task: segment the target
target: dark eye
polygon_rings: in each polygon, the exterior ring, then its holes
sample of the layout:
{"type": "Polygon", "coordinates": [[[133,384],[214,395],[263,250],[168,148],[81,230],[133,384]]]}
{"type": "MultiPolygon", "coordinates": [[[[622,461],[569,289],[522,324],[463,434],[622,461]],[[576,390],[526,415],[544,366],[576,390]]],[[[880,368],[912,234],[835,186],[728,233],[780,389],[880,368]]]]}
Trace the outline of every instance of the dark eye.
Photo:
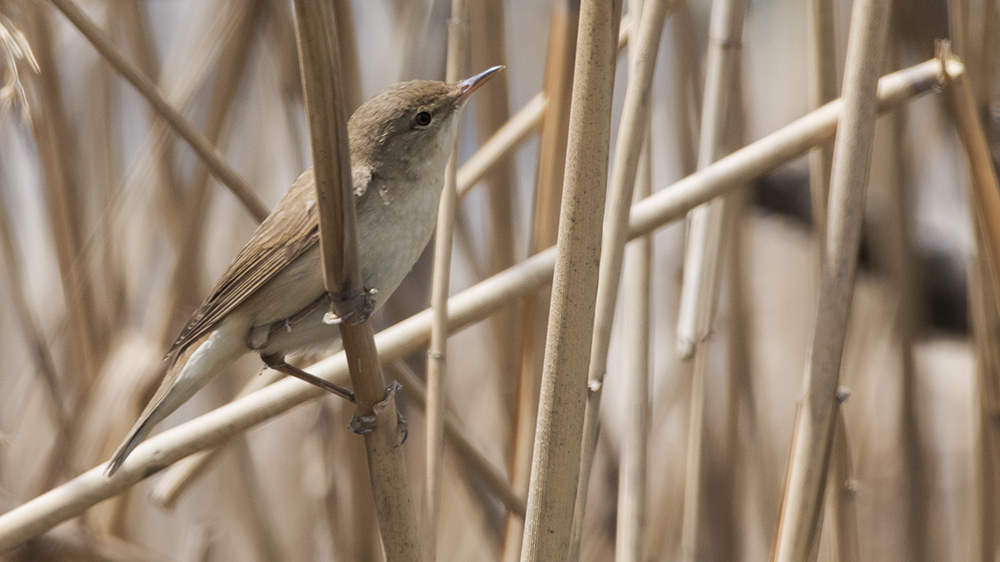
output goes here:
{"type": "Polygon", "coordinates": [[[426,127],[430,125],[432,120],[432,117],[430,113],[426,111],[421,111],[415,115],[414,120],[415,125],[419,127],[426,127]]]}

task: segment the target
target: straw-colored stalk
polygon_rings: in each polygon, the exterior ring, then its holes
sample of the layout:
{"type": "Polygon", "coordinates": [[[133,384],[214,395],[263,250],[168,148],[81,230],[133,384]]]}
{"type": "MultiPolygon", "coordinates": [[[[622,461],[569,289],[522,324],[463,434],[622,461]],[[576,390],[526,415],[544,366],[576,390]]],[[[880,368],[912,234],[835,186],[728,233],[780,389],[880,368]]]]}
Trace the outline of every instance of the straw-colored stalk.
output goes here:
{"type": "MultiPolygon", "coordinates": [[[[535,189],[529,254],[534,255],[556,244],[558,219],[565,163],[580,3],[567,0],[554,0],[549,27],[543,90],[547,107],[541,123],[538,150],[537,178],[535,189]]],[[[527,495],[536,424],[542,353],[549,306],[549,291],[542,290],[526,296],[521,310],[515,388],[508,416],[512,426],[507,446],[509,479],[516,493],[527,495]]],[[[523,522],[508,514],[505,523],[501,561],[512,562],[520,561],[523,538],[523,522]]]]}
{"type": "MultiPolygon", "coordinates": [[[[890,115],[892,179],[873,185],[874,190],[869,199],[877,209],[875,227],[870,229],[872,254],[878,270],[886,270],[899,296],[900,305],[896,307],[895,329],[900,365],[899,393],[900,397],[899,422],[899,442],[904,473],[902,481],[906,511],[905,524],[907,559],[913,562],[921,562],[933,559],[930,541],[932,529],[929,518],[929,472],[923,449],[923,433],[920,421],[924,409],[919,398],[914,346],[921,326],[921,300],[917,290],[918,272],[914,247],[910,238],[912,205],[908,186],[912,185],[906,154],[906,134],[907,112],[901,111],[890,115]]],[[[900,57],[899,48],[891,48],[894,67],[900,57]]]]}
{"type": "Polygon", "coordinates": [[[195,126],[185,118],[168,102],[155,84],[132,64],[127,61],[95,23],[71,0],[50,0],[88,40],[97,50],[156,110],[159,114],[192,148],[210,170],[215,177],[231,191],[257,221],[262,221],[268,214],[268,210],[259,200],[248,183],[227,163],[219,152],[195,126]]]}
{"type": "Polygon", "coordinates": [[[583,534],[583,522],[586,511],[588,488],[597,440],[603,382],[607,367],[608,350],[621,275],[628,220],[641,150],[649,125],[652,80],[664,24],[667,16],[677,3],[657,2],[644,3],[641,16],[633,13],[629,19],[638,30],[631,43],[629,77],[615,149],[606,219],[604,219],[593,332],[591,336],[590,356],[580,469],[574,513],[573,533],[568,560],[572,562],[578,561],[583,534]]]}
{"type": "MultiPolygon", "coordinates": [[[[505,157],[494,166],[486,178],[488,228],[485,275],[492,275],[513,265],[515,261],[514,207],[517,194],[515,164],[513,157],[505,157]]],[[[472,66],[477,71],[497,65],[506,65],[506,18],[504,2],[475,1],[470,5],[471,53],[472,66]]],[[[509,73],[505,72],[492,79],[491,87],[481,92],[475,103],[478,142],[487,142],[493,134],[510,121],[509,73]]],[[[490,342],[500,388],[506,388],[517,369],[517,340],[511,337],[517,330],[517,307],[512,307],[498,313],[490,322],[490,342]]],[[[514,393],[504,393],[504,410],[510,411],[513,407],[514,393]]]]}
{"type": "MultiPolygon", "coordinates": [[[[948,84],[948,94],[955,117],[959,136],[966,151],[971,179],[972,198],[986,243],[986,257],[996,273],[999,267],[992,264],[1000,264],[1000,183],[992,163],[990,148],[978,118],[976,106],[959,61],[948,57],[947,44],[941,47],[942,64],[949,63],[946,77],[948,84]]],[[[1000,287],[1000,280],[995,278],[990,280],[990,285],[995,294],[1000,287]]]]}
{"type": "MultiPolygon", "coordinates": [[[[991,156],[990,148],[978,117],[977,109],[970,86],[963,74],[953,75],[949,68],[948,77],[948,92],[958,131],[968,159],[973,219],[979,266],[970,277],[974,290],[969,292],[978,298],[970,303],[993,303],[993,310],[973,309],[972,322],[977,347],[995,349],[996,335],[994,327],[1000,305],[1000,205],[1000,186],[991,156]],[[989,295],[976,295],[988,291],[989,295]]],[[[997,453],[1000,449],[995,413],[1000,409],[1000,395],[998,379],[1000,368],[995,352],[980,350],[976,390],[978,415],[976,419],[975,439],[977,502],[975,520],[980,523],[972,542],[980,547],[973,555],[982,560],[991,560],[995,556],[1000,539],[994,523],[1000,519],[1000,499],[995,482],[998,473],[997,453]]],[[[942,58],[949,56],[947,44],[940,48],[942,58]]],[[[949,62],[955,63],[955,59],[947,58],[949,62]]]]}
{"type": "MultiPolygon", "coordinates": [[[[627,415],[619,469],[619,480],[616,541],[616,562],[641,562],[646,520],[647,488],[647,443],[650,414],[650,286],[652,251],[652,238],[647,235],[632,241],[626,247],[624,281],[626,285],[625,296],[626,334],[627,347],[623,381],[627,415]]],[[[652,180],[651,138],[648,132],[640,158],[633,199],[637,202],[650,195],[652,180]]]]}
{"type": "MultiPolygon", "coordinates": [[[[841,495],[847,493],[845,480],[848,476],[850,459],[844,457],[849,451],[845,424],[839,416],[832,454],[832,469],[828,478],[825,511],[823,525],[831,534],[832,560],[857,560],[857,528],[853,501],[841,501],[841,495]]],[[[832,0],[812,0],[809,4],[811,22],[809,95],[811,108],[819,107],[837,97],[839,84],[837,66],[835,6],[832,0]]],[[[815,250],[816,272],[815,280],[819,280],[825,252],[825,240],[827,229],[827,209],[830,177],[833,159],[833,143],[827,142],[809,153],[809,175],[812,215],[812,239],[815,250]]],[[[909,356],[911,349],[907,343],[901,342],[901,350],[909,356]]]]}
{"type": "MultiPolygon", "coordinates": [[[[536,185],[534,215],[529,253],[533,255],[550,247],[556,243],[559,207],[565,163],[579,8],[578,3],[555,2],[550,27],[545,80],[542,94],[545,98],[546,113],[539,145],[538,179],[536,185]]],[[[525,298],[521,317],[516,390],[510,415],[513,425],[511,433],[509,469],[516,490],[527,492],[534,438],[545,327],[548,321],[549,294],[546,289],[525,298]]],[[[502,559],[506,562],[519,561],[523,526],[509,517],[505,526],[502,559]]],[[[617,46],[620,53],[628,41],[629,17],[622,17],[617,46]]],[[[534,99],[518,115],[524,114],[534,104],[534,99]]],[[[466,163],[471,167],[474,157],[466,163]]],[[[517,120],[517,115],[505,128],[517,120]]]]}
{"type": "Polygon", "coordinates": [[[850,444],[842,411],[837,420],[834,438],[832,455],[826,492],[826,511],[822,525],[830,532],[827,544],[830,555],[829,559],[838,562],[857,562],[859,558],[858,533],[855,503],[856,487],[851,464],[850,444]]]}
{"type": "MultiPolygon", "coordinates": [[[[647,509],[647,444],[650,404],[649,391],[650,286],[652,251],[651,236],[643,236],[626,245],[624,262],[626,342],[625,365],[623,378],[626,410],[625,431],[619,461],[619,479],[615,541],[615,562],[641,562],[647,509]]],[[[649,196],[652,189],[651,133],[647,121],[645,137],[641,151],[633,197],[633,204],[649,196]]],[[[628,0],[629,34],[637,38],[644,0],[628,0]]],[[[629,73],[635,72],[638,49],[630,49],[628,53],[629,73]]]]}
{"type": "Polygon", "coordinates": [[[827,240],[820,281],[818,305],[804,378],[804,393],[798,404],[781,510],[779,516],[773,561],[780,562],[807,560],[816,553],[819,524],[837,414],[837,391],[864,212],[865,193],[873,146],[877,108],[878,71],[882,60],[888,26],[889,3],[864,0],[854,4],[844,83],[844,122],[836,140],[831,180],[827,240]]]}
{"type": "MultiPolygon", "coordinates": [[[[693,210],[688,216],[688,242],[685,258],[677,334],[679,354],[682,358],[694,357],[691,366],[691,389],[685,473],[684,505],[682,518],[681,559],[687,562],[697,559],[699,510],[701,499],[705,390],[711,346],[710,334],[720,286],[720,263],[725,250],[724,237],[726,210],[726,200],[721,198],[693,210]]],[[[733,86],[739,84],[743,24],[746,10],[745,2],[738,0],[715,0],[712,7],[704,96],[702,107],[698,161],[698,170],[709,166],[723,153],[726,133],[731,130],[730,121],[739,118],[730,108],[737,107],[730,95],[740,96],[733,86]]],[[[720,550],[730,557],[733,552],[731,532],[719,537],[720,550]]],[[[730,505],[721,510],[726,515],[733,511],[730,505]]]]}
{"type": "Polygon", "coordinates": [[[685,176],[697,171],[697,121],[701,115],[702,90],[700,65],[694,63],[701,60],[700,54],[695,53],[694,45],[697,41],[694,32],[695,28],[690,5],[686,2],[682,2],[673,18],[672,33],[673,58],[672,63],[675,68],[678,95],[674,109],[674,118],[677,124],[676,138],[680,168],[685,176]]]}
{"type": "MultiPolygon", "coordinates": [[[[456,184],[458,151],[456,142],[445,170],[444,186],[440,200],[434,246],[434,258],[431,295],[432,324],[430,345],[427,351],[427,387],[425,477],[422,524],[423,540],[423,557],[426,562],[434,562],[437,558],[437,539],[441,502],[441,488],[443,464],[445,378],[448,332],[447,324],[453,238],[457,200],[456,184]]],[[[452,0],[448,40],[446,79],[449,83],[461,80],[467,66],[469,40],[468,33],[468,9],[465,0],[452,0]]]]}
{"type": "Polygon", "coordinates": [[[581,442],[587,397],[585,381],[591,357],[587,339],[593,332],[598,276],[591,265],[601,258],[600,240],[604,213],[612,102],[621,4],[589,0],[581,4],[580,19],[563,192],[560,214],[559,231],[536,432],[521,558],[522,562],[534,562],[562,559],[571,548],[571,538],[581,461],[581,442]]]}
{"type": "MultiPolygon", "coordinates": [[[[315,168],[321,251],[326,289],[332,295],[344,295],[344,299],[332,299],[331,312],[342,318],[360,318],[363,314],[365,290],[361,282],[347,130],[347,115],[341,88],[340,55],[333,7],[319,0],[295,0],[298,51],[315,168]]],[[[353,323],[349,320],[339,323],[345,353],[349,360],[351,380],[357,409],[355,418],[363,427],[373,494],[387,562],[420,561],[419,541],[415,514],[409,489],[402,448],[398,447],[399,439],[394,390],[387,391],[370,322],[353,323]]]]}
{"type": "MultiPolygon", "coordinates": [[[[492,275],[514,264],[513,201],[515,193],[513,186],[514,171],[512,158],[504,157],[493,165],[486,179],[488,185],[490,241],[488,274],[492,275]]],[[[469,27],[475,30],[475,40],[470,42],[473,67],[478,71],[493,66],[506,64],[506,42],[504,2],[471,2],[469,27]]],[[[507,73],[502,73],[491,80],[491,87],[479,93],[475,104],[479,141],[485,143],[511,120],[509,96],[509,81],[507,73]]],[[[513,357],[506,349],[510,340],[509,334],[513,328],[510,324],[512,317],[498,323],[494,329],[500,357],[513,357]]],[[[513,369],[507,368],[500,371],[505,375],[513,369]]]]}
{"type": "MultiPolygon", "coordinates": [[[[718,284],[718,271],[722,240],[721,236],[724,201],[718,200],[694,210],[688,215],[688,243],[684,267],[684,275],[678,323],[678,347],[681,358],[689,358],[694,352],[695,345],[707,336],[714,313],[718,284]]],[[[702,105],[700,142],[697,168],[703,169],[715,161],[723,151],[723,145],[729,127],[732,87],[740,70],[743,22],[746,10],[743,0],[714,0],[712,11],[704,97],[702,105]]]]}
{"type": "Polygon", "coordinates": [[[333,0],[334,9],[337,28],[337,34],[344,84],[343,88],[345,104],[348,115],[352,114],[363,103],[361,83],[360,63],[355,30],[352,4],[350,0],[333,0]]]}
{"type": "MultiPolygon", "coordinates": [[[[132,462],[123,467],[112,480],[105,477],[103,464],[50,491],[0,515],[0,552],[5,552],[65,520],[78,515],[92,505],[123,492],[140,481],[195,452],[215,446],[306,401],[325,395],[324,391],[297,380],[285,379],[148,439],[131,454],[132,462]]],[[[723,158],[709,167],[660,190],[632,207],[628,238],[636,238],[683,216],[690,209],[738,186],[745,185],[774,168],[797,157],[834,135],[844,105],[838,100],[723,158]]],[[[489,316],[494,311],[541,288],[552,280],[556,250],[548,249],[453,296],[449,302],[449,327],[452,334],[489,316]]],[[[941,80],[943,69],[940,60],[933,60],[884,76],[879,84],[879,112],[887,112],[930,90],[941,80]]],[[[418,350],[428,342],[431,311],[425,310],[379,333],[376,339],[380,359],[388,365],[418,350]]],[[[340,352],[308,368],[312,374],[340,384],[347,380],[348,370],[345,354],[340,352]]],[[[962,66],[944,61],[953,76],[961,75],[962,66]]]]}
{"type": "MultiPolygon", "coordinates": [[[[707,532],[729,532],[733,536],[726,546],[739,550],[741,542],[750,536],[750,525],[758,521],[757,530],[771,528],[777,513],[778,491],[773,478],[781,466],[774,455],[773,439],[760,418],[760,400],[751,368],[753,363],[752,343],[752,323],[748,265],[753,260],[749,253],[753,245],[746,238],[750,192],[741,189],[727,196],[727,217],[722,220],[728,225],[726,254],[728,273],[725,281],[728,298],[726,351],[729,393],[725,426],[725,441],[726,455],[722,460],[713,462],[711,468],[716,478],[721,478],[721,485],[712,485],[716,495],[727,494],[730,504],[753,503],[752,509],[744,511],[734,508],[707,532]]],[[[734,139],[743,139],[745,124],[742,119],[733,125],[739,131],[733,135],[734,139]]],[[[715,512],[720,508],[709,507],[715,512]]]]}
{"type": "Polygon", "coordinates": [[[995,422],[1000,413],[1000,332],[997,328],[996,299],[991,290],[989,279],[995,274],[987,262],[986,245],[975,210],[971,209],[973,227],[975,231],[977,256],[970,265],[968,278],[970,322],[975,346],[977,375],[974,390],[978,398],[975,408],[973,431],[974,498],[970,515],[975,524],[970,526],[968,538],[972,547],[972,560],[979,562],[993,562],[1000,547],[998,504],[1000,506],[1000,462],[1000,433],[995,422]]]}
{"type": "MultiPolygon", "coordinates": [[[[836,26],[833,0],[810,0],[809,5],[811,24],[810,28],[809,55],[810,69],[809,90],[810,106],[813,110],[838,97],[839,83],[837,69],[836,26]]],[[[818,250],[817,257],[822,255],[826,229],[827,203],[833,154],[833,143],[826,143],[809,153],[810,193],[811,197],[813,232],[818,250]]]]}
{"type": "Polygon", "coordinates": [[[953,52],[960,56],[967,56],[970,38],[969,33],[970,28],[969,23],[970,10],[968,0],[946,0],[947,9],[949,40],[953,52]]]}
{"type": "Polygon", "coordinates": [[[981,41],[981,53],[979,57],[979,65],[977,74],[981,74],[975,96],[978,104],[982,106],[989,104],[996,89],[996,78],[1000,69],[997,64],[1000,60],[1000,3],[996,0],[982,0],[982,13],[980,19],[982,23],[982,30],[980,34],[981,41]]]}

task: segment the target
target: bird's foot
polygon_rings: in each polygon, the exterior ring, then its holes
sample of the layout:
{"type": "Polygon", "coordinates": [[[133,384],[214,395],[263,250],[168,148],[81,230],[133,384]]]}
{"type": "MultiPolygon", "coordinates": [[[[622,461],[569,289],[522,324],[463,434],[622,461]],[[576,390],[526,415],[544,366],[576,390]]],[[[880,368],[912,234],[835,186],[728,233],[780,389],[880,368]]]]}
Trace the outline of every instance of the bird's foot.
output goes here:
{"type": "Polygon", "coordinates": [[[344,398],[352,403],[355,401],[354,392],[321,378],[307,372],[285,362],[283,355],[271,354],[261,354],[261,358],[268,367],[275,370],[300,379],[344,398]]]}
{"type": "MultiPolygon", "coordinates": [[[[383,400],[376,404],[372,414],[361,416],[356,413],[349,424],[349,428],[355,433],[361,435],[371,433],[376,427],[376,421],[378,417],[385,409],[389,404],[389,399],[403,388],[400,383],[394,380],[387,387],[383,400]]],[[[408,430],[407,423],[397,407],[396,411],[397,419],[397,429],[400,437],[397,446],[401,446],[406,440],[408,436],[408,430]]]]}
{"type": "Polygon", "coordinates": [[[366,288],[360,291],[344,292],[327,295],[332,304],[331,310],[324,315],[323,322],[329,325],[335,325],[351,319],[350,325],[358,325],[368,320],[375,309],[374,296],[379,292],[375,288],[366,288]]]}

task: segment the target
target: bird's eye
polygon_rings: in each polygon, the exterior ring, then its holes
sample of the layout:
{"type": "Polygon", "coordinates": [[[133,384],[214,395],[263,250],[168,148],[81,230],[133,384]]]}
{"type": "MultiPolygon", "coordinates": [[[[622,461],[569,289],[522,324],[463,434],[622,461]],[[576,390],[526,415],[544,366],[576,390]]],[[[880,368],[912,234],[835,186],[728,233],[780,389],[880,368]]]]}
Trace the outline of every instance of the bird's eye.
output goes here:
{"type": "Polygon", "coordinates": [[[432,117],[430,113],[426,111],[421,111],[415,115],[414,120],[414,124],[418,127],[426,127],[430,125],[432,121],[432,117]]]}

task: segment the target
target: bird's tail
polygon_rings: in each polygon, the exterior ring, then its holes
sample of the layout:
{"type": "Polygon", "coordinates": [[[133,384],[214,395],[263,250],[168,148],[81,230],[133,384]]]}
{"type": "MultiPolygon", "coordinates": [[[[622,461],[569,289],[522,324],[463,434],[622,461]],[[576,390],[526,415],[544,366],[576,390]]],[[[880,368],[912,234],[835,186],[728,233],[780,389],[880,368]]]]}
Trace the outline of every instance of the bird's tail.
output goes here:
{"type": "Polygon", "coordinates": [[[218,373],[245,353],[247,349],[241,340],[233,342],[233,338],[224,337],[221,329],[216,329],[206,334],[183,349],[178,353],[168,358],[169,365],[161,385],[123,442],[115,452],[106,469],[106,473],[109,477],[116,472],[135,448],[149,435],[153,428],[192,396],[218,373]]]}

